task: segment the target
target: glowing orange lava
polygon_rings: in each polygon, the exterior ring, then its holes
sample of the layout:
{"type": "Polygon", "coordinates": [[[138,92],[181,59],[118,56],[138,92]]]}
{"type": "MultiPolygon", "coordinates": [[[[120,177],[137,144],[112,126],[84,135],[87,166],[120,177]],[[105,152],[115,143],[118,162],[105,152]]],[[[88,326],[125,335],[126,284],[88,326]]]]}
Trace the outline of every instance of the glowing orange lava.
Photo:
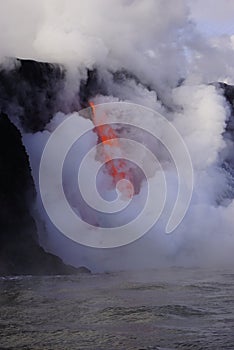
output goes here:
{"type": "Polygon", "coordinates": [[[95,105],[92,101],[89,103],[92,110],[92,120],[96,128],[97,133],[101,141],[103,148],[103,153],[105,158],[106,166],[109,174],[112,178],[114,183],[123,196],[131,199],[134,193],[133,187],[129,181],[131,177],[129,172],[126,170],[128,169],[127,164],[123,159],[112,159],[113,149],[119,151],[118,154],[121,154],[121,149],[120,144],[118,140],[118,137],[114,129],[109,125],[105,123],[106,117],[102,114],[102,124],[97,123],[96,113],[96,109],[95,105]],[[129,180],[127,181],[119,181],[121,180],[129,180]]]}

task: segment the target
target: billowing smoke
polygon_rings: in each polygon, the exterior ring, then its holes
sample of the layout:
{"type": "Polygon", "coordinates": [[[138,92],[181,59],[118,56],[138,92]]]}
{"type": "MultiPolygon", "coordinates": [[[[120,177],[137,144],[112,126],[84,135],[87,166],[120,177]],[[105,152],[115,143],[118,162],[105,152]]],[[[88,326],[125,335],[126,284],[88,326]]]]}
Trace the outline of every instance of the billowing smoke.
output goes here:
{"type": "MultiPolygon", "coordinates": [[[[189,150],[194,168],[194,192],[189,209],[183,221],[171,235],[164,234],[165,226],[178,186],[176,169],[165,148],[145,134],[133,128],[127,129],[116,126],[116,132],[123,137],[130,136],[154,150],[166,175],[168,190],[168,198],[166,208],[159,222],[143,237],[130,245],[109,250],[84,247],[63,236],[52,224],[46,214],[39,195],[35,211],[42,242],[45,247],[61,256],[66,262],[76,265],[84,264],[94,270],[105,270],[130,268],[153,267],[165,264],[233,263],[234,238],[233,233],[234,216],[233,185],[233,172],[230,160],[234,147],[232,138],[226,134],[227,124],[231,117],[230,107],[223,96],[222,90],[212,83],[220,81],[232,83],[234,79],[233,36],[202,35],[193,20],[200,16],[197,8],[191,13],[190,1],[150,0],[86,0],[16,1],[10,0],[0,6],[1,19],[0,24],[1,61],[6,68],[10,61],[6,57],[28,58],[46,62],[62,64],[65,72],[63,89],[58,102],[58,111],[41,131],[33,134],[24,133],[24,142],[29,154],[36,186],[39,194],[39,165],[44,146],[56,127],[75,112],[81,127],[93,124],[90,120],[83,118],[79,111],[91,101],[97,103],[121,101],[133,102],[150,108],[160,113],[174,125],[182,136],[189,150]],[[30,14],[25,22],[25,13],[30,14]]],[[[99,141],[95,130],[87,135],[84,143],[80,142],[71,152],[67,160],[63,181],[70,202],[79,215],[95,225],[118,225],[118,220],[126,220],[136,213],[144,198],[145,183],[142,174],[138,173],[139,188],[127,218],[118,217],[107,223],[108,219],[101,215],[97,217],[91,212],[87,213],[88,209],[76,193],[74,165],[79,163],[86,152],[99,141]]],[[[112,191],[110,176],[103,170],[98,181],[105,195],[112,191]]]]}

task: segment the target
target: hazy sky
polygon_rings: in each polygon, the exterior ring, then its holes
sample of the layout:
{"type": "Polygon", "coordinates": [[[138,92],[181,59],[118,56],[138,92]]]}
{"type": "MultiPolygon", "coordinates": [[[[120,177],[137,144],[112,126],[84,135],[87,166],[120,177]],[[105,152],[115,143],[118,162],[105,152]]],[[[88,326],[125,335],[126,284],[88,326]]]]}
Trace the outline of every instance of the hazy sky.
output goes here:
{"type": "Polygon", "coordinates": [[[234,34],[234,1],[232,0],[189,0],[192,14],[192,18],[197,22],[199,29],[209,35],[229,34],[234,34]]]}

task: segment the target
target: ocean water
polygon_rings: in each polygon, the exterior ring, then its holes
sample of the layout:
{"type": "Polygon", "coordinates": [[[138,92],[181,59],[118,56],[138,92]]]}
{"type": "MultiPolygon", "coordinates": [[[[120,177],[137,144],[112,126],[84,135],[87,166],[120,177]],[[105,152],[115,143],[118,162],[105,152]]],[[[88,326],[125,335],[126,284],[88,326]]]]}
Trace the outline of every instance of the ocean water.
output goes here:
{"type": "Polygon", "coordinates": [[[29,276],[0,278],[0,350],[36,350],[51,349],[55,350],[92,349],[108,350],[123,349],[136,349],[140,350],[149,349],[213,349],[234,349],[234,273],[230,270],[213,270],[173,268],[167,269],[150,270],[142,272],[124,272],[105,274],[70,276],[33,277],[29,276]]]}

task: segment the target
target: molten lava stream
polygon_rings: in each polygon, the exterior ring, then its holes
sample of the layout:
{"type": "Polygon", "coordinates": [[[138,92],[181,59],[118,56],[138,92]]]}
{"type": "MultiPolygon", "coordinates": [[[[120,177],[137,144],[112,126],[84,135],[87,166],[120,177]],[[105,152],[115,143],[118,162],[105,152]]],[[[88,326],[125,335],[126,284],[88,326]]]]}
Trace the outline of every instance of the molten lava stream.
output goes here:
{"type": "Polygon", "coordinates": [[[103,114],[102,119],[103,124],[100,125],[97,121],[96,114],[96,108],[94,102],[89,102],[90,106],[92,110],[92,120],[96,128],[97,134],[100,139],[102,144],[106,167],[109,174],[112,178],[114,184],[122,195],[122,198],[132,198],[134,194],[133,186],[130,182],[131,176],[129,169],[128,171],[127,163],[122,159],[113,159],[111,154],[122,154],[123,153],[119,142],[118,137],[114,129],[110,125],[105,123],[106,118],[103,114]],[[119,181],[121,180],[129,180],[127,181],[119,181]]]}

